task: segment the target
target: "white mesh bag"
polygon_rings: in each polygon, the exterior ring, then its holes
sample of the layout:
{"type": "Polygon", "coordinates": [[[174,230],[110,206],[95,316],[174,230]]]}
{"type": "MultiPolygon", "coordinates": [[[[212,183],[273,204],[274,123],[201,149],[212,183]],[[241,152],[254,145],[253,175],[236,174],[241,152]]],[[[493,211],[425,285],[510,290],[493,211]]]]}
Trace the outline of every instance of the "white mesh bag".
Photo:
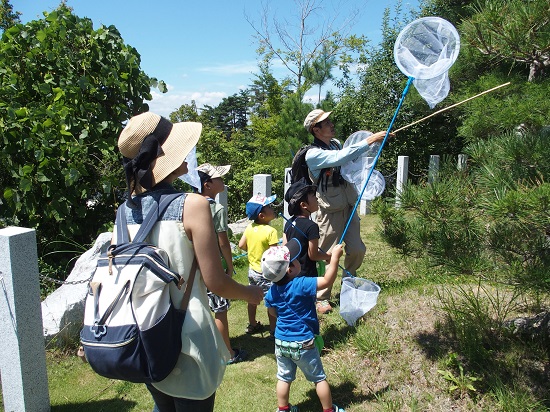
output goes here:
{"type": "Polygon", "coordinates": [[[447,72],[457,59],[460,47],[460,39],[458,33],[453,25],[444,19],[437,17],[425,17],[416,20],[407,25],[399,34],[394,46],[394,60],[401,71],[406,75],[414,79],[413,83],[418,92],[427,102],[431,108],[446,97],[449,91],[449,81],[447,72]]]}

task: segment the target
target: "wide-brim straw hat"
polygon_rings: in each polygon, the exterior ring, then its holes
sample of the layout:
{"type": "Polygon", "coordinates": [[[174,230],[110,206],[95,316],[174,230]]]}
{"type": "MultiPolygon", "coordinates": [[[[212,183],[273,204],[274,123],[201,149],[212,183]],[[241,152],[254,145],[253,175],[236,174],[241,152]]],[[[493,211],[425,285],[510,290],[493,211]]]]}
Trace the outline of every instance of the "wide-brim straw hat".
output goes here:
{"type": "MultiPolygon", "coordinates": [[[[202,124],[197,122],[188,122],[172,123],[159,115],[149,112],[145,112],[131,118],[121,133],[118,140],[118,146],[120,151],[123,156],[129,159],[133,159],[138,155],[141,146],[145,138],[154,133],[161,122],[168,127],[171,125],[171,130],[161,146],[163,153],[151,162],[152,187],[162,181],[174,171],[181,166],[186,157],[197,143],[199,139],[202,129],[202,124]]],[[[136,190],[140,184],[136,182],[136,190]]]]}

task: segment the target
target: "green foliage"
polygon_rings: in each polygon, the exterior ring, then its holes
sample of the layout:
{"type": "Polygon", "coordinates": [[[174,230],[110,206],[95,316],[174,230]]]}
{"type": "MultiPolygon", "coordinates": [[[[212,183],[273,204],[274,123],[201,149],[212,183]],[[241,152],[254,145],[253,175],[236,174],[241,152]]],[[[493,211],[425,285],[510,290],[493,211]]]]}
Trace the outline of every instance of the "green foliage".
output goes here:
{"type": "Polygon", "coordinates": [[[364,356],[371,357],[382,356],[391,350],[391,346],[388,341],[388,336],[389,332],[386,327],[364,323],[360,323],[353,338],[355,348],[364,356]]]}
{"type": "Polygon", "coordinates": [[[545,68],[550,67],[550,29],[550,7],[547,0],[484,0],[472,6],[474,13],[460,25],[465,39],[481,53],[497,61],[527,66],[529,82],[543,76],[545,68]]]}
{"type": "Polygon", "coordinates": [[[465,84],[455,99],[459,101],[483,91],[504,83],[511,80],[512,84],[501,89],[471,101],[462,107],[463,119],[457,130],[459,135],[467,142],[474,142],[488,139],[519,128],[535,132],[549,123],[550,115],[550,102],[548,98],[548,91],[550,87],[550,79],[546,78],[536,82],[527,82],[519,74],[511,76],[496,72],[482,76],[478,79],[465,84]]]}
{"type": "Polygon", "coordinates": [[[504,345],[508,332],[503,325],[507,317],[517,309],[521,292],[518,288],[507,291],[502,291],[496,288],[490,288],[480,282],[474,286],[466,285],[446,286],[437,291],[440,302],[440,309],[444,315],[445,323],[444,330],[452,335],[459,350],[472,362],[482,364],[491,353],[499,349],[504,345]]]}
{"type": "Polygon", "coordinates": [[[429,184],[411,185],[406,187],[400,197],[402,210],[391,210],[392,205],[381,202],[377,203],[377,209],[381,215],[383,223],[383,235],[393,246],[398,248],[404,253],[413,253],[451,272],[469,274],[482,273],[491,278],[496,277],[502,281],[522,284],[525,289],[549,292],[550,246],[548,236],[550,232],[550,185],[546,184],[550,171],[549,151],[546,134],[542,132],[536,134],[508,134],[469,146],[466,151],[470,156],[469,174],[459,171],[441,171],[438,181],[429,184]]]}
{"type": "Polygon", "coordinates": [[[18,17],[22,14],[19,12],[14,12],[13,7],[8,0],[0,0],[0,30],[5,30],[10,27],[20,22],[20,18],[18,17]]]}
{"type": "Polygon", "coordinates": [[[464,369],[462,365],[458,360],[456,354],[453,353],[449,355],[449,362],[447,363],[455,364],[458,369],[458,375],[454,375],[452,371],[446,370],[438,370],[438,372],[450,385],[448,389],[451,394],[458,394],[460,398],[464,398],[471,392],[477,392],[474,383],[482,379],[477,377],[468,375],[464,373],[464,369]]]}
{"type": "Polygon", "coordinates": [[[475,188],[459,173],[444,177],[442,174],[439,180],[432,183],[407,186],[400,196],[401,207],[409,213],[389,210],[390,205],[382,205],[380,210],[384,225],[383,235],[404,253],[414,253],[427,258],[432,264],[442,266],[451,271],[458,273],[473,273],[483,267],[483,241],[481,223],[478,218],[480,211],[475,208],[473,204],[475,188]]]}
{"type": "Polygon", "coordinates": [[[179,107],[176,111],[172,112],[169,116],[169,120],[174,123],[181,122],[198,122],[200,117],[194,100],[192,99],[191,104],[184,104],[179,107]]]}
{"type": "Polygon", "coordinates": [[[204,123],[223,131],[228,139],[233,130],[246,130],[248,122],[248,116],[249,98],[246,91],[242,90],[241,92],[223,99],[218,106],[214,107],[206,105],[201,112],[199,119],[204,123]]]}
{"type": "Polygon", "coordinates": [[[483,188],[479,202],[486,214],[488,248],[495,254],[495,260],[508,269],[509,280],[523,284],[527,288],[550,291],[550,278],[548,271],[550,264],[550,246],[548,236],[550,232],[550,185],[546,182],[550,175],[550,149],[547,142],[547,134],[541,133],[509,134],[472,145],[468,151],[471,157],[473,177],[483,188]]]}
{"type": "Polygon", "coordinates": [[[44,19],[13,26],[4,32],[0,46],[0,123],[3,129],[0,154],[1,218],[8,223],[37,229],[40,246],[62,236],[81,244],[90,243],[105,223],[113,220],[114,205],[121,197],[124,185],[115,148],[116,140],[124,121],[133,115],[148,110],[143,99],[150,99],[150,85],[156,82],[141,71],[139,55],[135,49],[125,44],[116,28],[102,26],[94,31],[91,19],[76,17],[67,6],[61,4],[57,10],[45,14],[44,19]]]}

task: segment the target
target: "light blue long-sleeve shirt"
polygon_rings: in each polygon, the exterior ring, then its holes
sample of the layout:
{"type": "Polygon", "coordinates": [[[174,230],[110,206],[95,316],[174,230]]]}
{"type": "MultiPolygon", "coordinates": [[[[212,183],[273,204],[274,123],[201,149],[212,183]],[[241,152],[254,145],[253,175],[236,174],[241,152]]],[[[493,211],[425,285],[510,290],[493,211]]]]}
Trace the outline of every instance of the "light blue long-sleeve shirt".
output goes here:
{"type": "MultiPolygon", "coordinates": [[[[337,150],[326,150],[314,146],[308,150],[305,157],[307,165],[313,177],[317,179],[322,169],[326,168],[342,166],[348,162],[356,159],[369,149],[369,146],[365,138],[359,142],[350,145],[344,148],[337,150]]],[[[333,141],[331,143],[331,148],[337,149],[333,141]]]]}

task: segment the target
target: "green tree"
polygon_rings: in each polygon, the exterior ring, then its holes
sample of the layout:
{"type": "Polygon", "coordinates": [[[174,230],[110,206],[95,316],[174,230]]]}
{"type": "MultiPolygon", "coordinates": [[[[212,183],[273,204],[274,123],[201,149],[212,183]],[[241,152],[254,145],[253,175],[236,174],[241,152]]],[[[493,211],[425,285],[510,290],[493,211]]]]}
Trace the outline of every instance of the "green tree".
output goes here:
{"type": "Polygon", "coordinates": [[[201,112],[200,119],[204,122],[223,131],[228,140],[234,130],[243,130],[247,128],[248,118],[249,98],[246,90],[242,91],[231,96],[224,98],[218,105],[214,107],[206,105],[201,112]]]}
{"type": "Polygon", "coordinates": [[[188,121],[195,122],[199,121],[200,117],[194,100],[192,100],[190,104],[183,104],[175,111],[169,114],[170,121],[174,123],[179,122],[184,122],[188,121]]]}
{"type": "Polygon", "coordinates": [[[294,23],[270,18],[270,11],[266,6],[261,17],[261,25],[256,25],[248,16],[246,19],[254,30],[256,39],[258,43],[258,53],[265,61],[269,62],[273,59],[280,61],[290,74],[292,85],[296,88],[296,92],[303,96],[305,69],[321,56],[324,50],[328,52],[327,59],[337,58],[345,65],[351,62],[350,53],[360,52],[367,41],[364,37],[349,36],[349,32],[359,12],[355,11],[338,24],[339,16],[337,11],[324,11],[322,1],[318,0],[297,0],[298,12],[294,23]],[[327,18],[319,17],[323,10],[327,18]]]}
{"type": "Polygon", "coordinates": [[[13,11],[13,7],[8,0],[0,0],[0,29],[5,30],[20,22],[20,17],[21,13],[13,11]]]}
{"type": "Polygon", "coordinates": [[[270,116],[274,116],[280,114],[284,98],[291,93],[288,89],[288,82],[279,83],[277,79],[273,75],[270,69],[269,62],[261,61],[259,64],[260,74],[254,74],[255,78],[252,85],[249,86],[249,92],[251,112],[262,118],[266,118],[270,116]]]}
{"type": "Polygon", "coordinates": [[[474,13],[464,21],[461,27],[467,42],[481,53],[496,61],[528,66],[528,80],[532,81],[541,77],[544,73],[545,68],[550,67],[550,3],[546,0],[484,0],[478,4],[471,6],[474,13]]]}
{"type": "Polygon", "coordinates": [[[332,71],[336,65],[336,60],[328,48],[327,44],[323,44],[322,51],[316,59],[306,66],[304,73],[306,84],[318,85],[318,105],[321,101],[321,94],[322,86],[329,80],[333,80],[332,71]]]}
{"type": "Polygon", "coordinates": [[[69,238],[76,243],[88,244],[106,224],[113,221],[115,207],[122,197],[125,185],[116,148],[116,140],[126,120],[134,115],[149,110],[144,100],[151,100],[150,87],[157,84],[156,80],[149,77],[140,69],[140,57],[136,49],[125,44],[116,28],[101,26],[95,31],[91,20],[74,15],[68,7],[62,3],[57,10],[45,14],[43,19],[12,26],[3,33],[0,45],[0,121],[3,129],[0,154],[0,181],[2,205],[0,215],[5,223],[35,228],[41,244],[50,243],[59,238],[69,238]]]}

